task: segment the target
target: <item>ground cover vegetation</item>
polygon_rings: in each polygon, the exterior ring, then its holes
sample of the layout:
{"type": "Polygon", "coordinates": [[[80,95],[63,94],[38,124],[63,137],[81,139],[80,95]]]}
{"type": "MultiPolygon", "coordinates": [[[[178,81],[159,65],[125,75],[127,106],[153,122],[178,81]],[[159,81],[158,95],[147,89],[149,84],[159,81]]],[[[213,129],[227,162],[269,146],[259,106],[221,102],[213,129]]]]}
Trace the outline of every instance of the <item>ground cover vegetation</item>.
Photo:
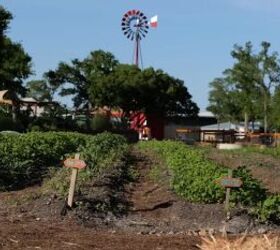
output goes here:
{"type": "MultiPolygon", "coordinates": [[[[211,161],[205,157],[203,150],[188,146],[180,142],[165,141],[161,142],[157,141],[149,141],[151,142],[140,143],[139,148],[146,150],[153,151],[164,159],[172,175],[171,186],[176,193],[192,202],[207,203],[220,203],[224,201],[225,197],[225,190],[218,185],[216,180],[223,176],[227,176],[227,168],[212,161],[211,161]]],[[[245,167],[241,167],[234,170],[233,173],[234,177],[239,177],[243,180],[243,185],[240,189],[232,191],[231,202],[235,203],[247,208],[249,212],[257,216],[261,221],[271,220],[275,222],[279,222],[280,214],[280,195],[275,194],[273,195],[269,194],[266,189],[262,187],[261,183],[257,180],[253,178],[249,170],[245,167]]]]}
{"type": "MultiPolygon", "coordinates": [[[[74,153],[80,153],[82,158],[87,162],[88,167],[84,174],[89,177],[95,175],[103,168],[107,167],[122,154],[126,151],[126,140],[121,136],[108,133],[99,134],[95,136],[90,136],[77,133],[50,132],[44,133],[34,132],[20,135],[10,134],[0,135],[0,185],[1,189],[8,190],[22,187],[22,186],[34,184],[42,181],[48,174],[51,167],[55,174],[62,166],[62,160],[67,156],[73,156],[74,153]]],[[[57,185],[64,185],[69,185],[68,180],[60,179],[57,185]]]]}

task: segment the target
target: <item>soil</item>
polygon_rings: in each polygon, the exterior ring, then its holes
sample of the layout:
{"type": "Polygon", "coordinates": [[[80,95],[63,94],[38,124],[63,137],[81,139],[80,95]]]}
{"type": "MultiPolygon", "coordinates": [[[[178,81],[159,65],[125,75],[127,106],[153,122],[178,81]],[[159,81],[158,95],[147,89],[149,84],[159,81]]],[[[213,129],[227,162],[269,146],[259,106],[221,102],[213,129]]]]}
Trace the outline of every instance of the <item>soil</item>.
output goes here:
{"type": "Polygon", "coordinates": [[[272,193],[280,193],[280,159],[275,158],[275,157],[258,153],[244,153],[236,151],[225,151],[214,148],[209,149],[207,156],[210,160],[213,160],[218,163],[225,166],[232,168],[236,168],[240,166],[245,166],[250,169],[254,177],[262,182],[264,187],[268,189],[272,193]]]}
{"type": "MultiPolygon", "coordinates": [[[[102,250],[109,249],[159,249],[191,249],[199,249],[195,246],[201,243],[200,236],[205,235],[208,230],[212,233],[224,231],[225,225],[225,215],[222,204],[202,205],[189,203],[176,196],[169,187],[170,175],[163,163],[159,160],[133,149],[131,153],[131,160],[129,164],[137,176],[137,180],[133,182],[119,182],[123,174],[113,172],[107,173],[93,185],[89,186],[91,193],[76,195],[76,206],[72,209],[65,209],[65,202],[63,198],[58,197],[54,194],[41,195],[41,187],[32,187],[17,191],[0,193],[0,249],[98,249],[102,250]],[[91,208],[98,201],[103,209],[96,211],[91,208]],[[113,207],[112,211],[107,211],[108,204],[113,207]],[[159,170],[155,173],[151,172],[155,167],[159,170]],[[101,200],[106,202],[100,204],[101,200]]],[[[241,218],[238,211],[233,211],[233,218],[241,218]]],[[[244,228],[252,227],[252,222],[248,219],[244,228]]]]}

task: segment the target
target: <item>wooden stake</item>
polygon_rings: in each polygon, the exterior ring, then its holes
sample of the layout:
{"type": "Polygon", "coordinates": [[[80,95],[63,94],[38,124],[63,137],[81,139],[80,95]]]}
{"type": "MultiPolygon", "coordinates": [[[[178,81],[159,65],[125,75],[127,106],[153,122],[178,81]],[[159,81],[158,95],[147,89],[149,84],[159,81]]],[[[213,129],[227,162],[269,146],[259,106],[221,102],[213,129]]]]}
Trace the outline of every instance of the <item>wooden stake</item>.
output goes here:
{"type": "MultiPolygon", "coordinates": [[[[68,199],[67,203],[69,207],[72,207],[74,198],[75,189],[78,172],[78,169],[76,168],[72,168],[72,173],[71,177],[70,186],[69,190],[68,199]]],[[[80,156],[80,154],[75,154],[75,159],[79,160],[80,156]]]]}
{"type": "MultiPolygon", "coordinates": [[[[225,209],[227,217],[227,219],[230,219],[230,194],[231,188],[229,187],[227,188],[226,189],[226,196],[225,205],[225,209]]],[[[231,178],[232,178],[233,173],[232,169],[228,169],[228,177],[231,178]]]]}

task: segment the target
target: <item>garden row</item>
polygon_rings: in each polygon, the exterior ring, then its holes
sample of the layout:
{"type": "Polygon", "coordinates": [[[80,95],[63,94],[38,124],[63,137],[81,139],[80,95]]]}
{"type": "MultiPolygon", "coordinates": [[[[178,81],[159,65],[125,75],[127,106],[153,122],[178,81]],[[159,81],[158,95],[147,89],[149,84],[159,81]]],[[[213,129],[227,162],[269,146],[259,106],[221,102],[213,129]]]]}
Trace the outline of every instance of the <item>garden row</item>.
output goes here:
{"type": "MultiPolygon", "coordinates": [[[[172,174],[171,186],[176,193],[192,202],[207,203],[222,203],[225,199],[225,190],[217,184],[217,180],[222,176],[226,176],[228,172],[227,168],[207,159],[206,158],[203,151],[197,148],[187,146],[181,142],[167,141],[152,141],[143,143],[138,146],[142,149],[152,151],[159,155],[166,163],[172,174]]],[[[280,195],[270,195],[265,188],[263,188],[260,182],[252,177],[249,170],[244,167],[240,167],[233,171],[233,176],[242,178],[243,186],[239,189],[233,190],[231,198],[231,202],[246,207],[250,213],[257,215],[262,221],[271,220],[278,223],[280,219],[280,195]]]]}
{"type": "Polygon", "coordinates": [[[9,190],[29,185],[33,183],[42,181],[45,176],[49,174],[50,168],[56,170],[61,169],[62,161],[66,156],[70,156],[78,152],[81,154],[81,158],[86,161],[88,166],[86,171],[88,176],[96,174],[100,169],[108,167],[115,159],[120,158],[126,153],[127,145],[125,138],[121,136],[108,133],[104,133],[93,136],[76,133],[50,132],[44,133],[34,132],[25,134],[10,134],[0,135],[0,189],[5,190],[9,190]]]}

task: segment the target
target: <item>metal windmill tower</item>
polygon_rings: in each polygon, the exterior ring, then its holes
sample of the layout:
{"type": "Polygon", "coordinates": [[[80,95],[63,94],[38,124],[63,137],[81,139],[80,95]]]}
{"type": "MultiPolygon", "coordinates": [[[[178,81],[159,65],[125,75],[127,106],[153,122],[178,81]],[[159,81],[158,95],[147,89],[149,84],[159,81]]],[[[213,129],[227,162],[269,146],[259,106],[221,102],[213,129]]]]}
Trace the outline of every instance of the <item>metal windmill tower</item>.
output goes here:
{"type": "Polygon", "coordinates": [[[141,52],[141,40],[146,37],[147,34],[150,26],[156,28],[157,26],[157,16],[152,17],[150,21],[148,21],[148,19],[141,11],[137,10],[131,10],[126,13],[123,15],[121,26],[122,26],[122,30],[125,36],[132,41],[134,41],[134,45],[133,62],[135,65],[139,67],[139,61],[141,58],[141,63],[143,67],[141,52]]]}

